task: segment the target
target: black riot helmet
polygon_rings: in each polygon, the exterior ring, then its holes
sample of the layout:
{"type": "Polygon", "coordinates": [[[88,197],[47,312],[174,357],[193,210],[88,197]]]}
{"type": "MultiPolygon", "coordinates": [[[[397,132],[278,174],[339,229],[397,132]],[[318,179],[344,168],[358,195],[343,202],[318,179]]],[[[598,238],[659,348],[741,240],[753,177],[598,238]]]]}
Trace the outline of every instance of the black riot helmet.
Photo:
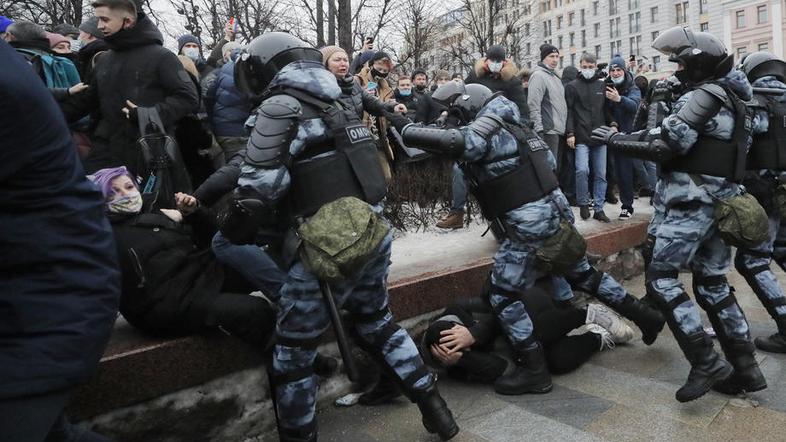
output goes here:
{"type": "Polygon", "coordinates": [[[681,82],[691,86],[723,77],[729,73],[733,67],[733,56],[729,54],[721,40],[711,34],[704,32],[695,33],[687,28],[678,26],[663,32],[653,43],[651,47],[668,56],[670,61],[682,64],[683,70],[674,73],[681,82]]]}
{"type": "Polygon", "coordinates": [[[239,90],[251,96],[259,96],[266,90],[270,82],[281,69],[293,62],[303,60],[310,60],[322,63],[322,53],[291,34],[283,32],[269,32],[253,39],[243,51],[237,59],[234,70],[235,82],[239,90]]]}
{"type": "Polygon", "coordinates": [[[460,109],[465,123],[468,123],[473,120],[477,114],[490,99],[496,96],[488,87],[480,84],[473,83],[465,86],[465,93],[454,100],[453,107],[460,109]]]}
{"type": "Polygon", "coordinates": [[[465,94],[466,88],[464,84],[453,81],[449,81],[438,87],[432,94],[431,98],[439,104],[447,108],[449,108],[453,103],[456,97],[465,94]]]}
{"type": "Polygon", "coordinates": [[[491,61],[498,62],[502,62],[506,60],[506,52],[505,48],[501,45],[492,45],[487,48],[486,54],[486,59],[491,61]]]}
{"type": "Polygon", "coordinates": [[[778,58],[774,55],[768,52],[759,51],[746,55],[742,60],[739,68],[747,77],[751,83],[758,79],[767,76],[773,76],[781,82],[786,82],[786,62],[778,58]]]}

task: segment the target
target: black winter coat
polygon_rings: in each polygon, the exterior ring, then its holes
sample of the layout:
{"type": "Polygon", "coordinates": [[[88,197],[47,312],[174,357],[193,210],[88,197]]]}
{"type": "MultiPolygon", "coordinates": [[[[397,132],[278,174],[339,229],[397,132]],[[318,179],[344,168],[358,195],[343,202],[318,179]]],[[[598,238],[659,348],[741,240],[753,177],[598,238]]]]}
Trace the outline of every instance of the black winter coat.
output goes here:
{"type": "Polygon", "coordinates": [[[353,76],[348,75],[342,79],[338,80],[338,84],[342,91],[342,95],[338,99],[339,103],[346,109],[350,109],[355,111],[360,119],[362,119],[364,111],[376,117],[383,116],[385,111],[392,112],[395,105],[384,103],[375,97],[367,93],[361,85],[357,82],[353,76]]]}
{"type": "Polygon", "coordinates": [[[199,100],[197,89],[175,54],[162,46],[163,39],[158,29],[144,14],[140,13],[136,25],[129,29],[118,32],[104,39],[110,49],[99,57],[94,68],[94,82],[88,90],[60,104],[69,122],[74,122],[91,112],[95,127],[92,138],[93,148],[85,163],[89,173],[102,168],[126,165],[133,174],[140,170],[140,159],[135,143],[140,136],[136,121],[127,118],[122,111],[128,100],[141,107],[156,107],[168,132],[172,132],[176,122],[186,115],[198,112],[199,100]]]}
{"type": "Polygon", "coordinates": [[[0,42],[0,59],[5,60],[0,75],[0,135],[0,226],[0,391],[0,399],[40,394],[66,389],[86,380],[92,375],[108,341],[117,313],[120,279],[114,242],[109,224],[105,216],[102,196],[86,178],[64,119],[50,93],[40,80],[30,73],[30,66],[6,42],[0,42]]]}
{"type": "Polygon", "coordinates": [[[576,144],[582,144],[590,146],[600,145],[591,139],[591,133],[593,129],[611,123],[612,119],[607,107],[605,93],[606,87],[604,81],[596,77],[591,80],[587,80],[583,77],[579,77],[565,85],[565,96],[568,112],[566,123],[566,136],[574,135],[576,144]]]}
{"type": "Polygon", "coordinates": [[[441,116],[442,112],[447,110],[446,108],[432,99],[430,92],[421,92],[415,91],[415,93],[419,95],[418,105],[414,121],[420,123],[427,124],[431,124],[441,116]]]}
{"type": "Polygon", "coordinates": [[[111,219],[116,240],[122,275],[122,295],[120,303],[120,311],[131,324],[145,331],[158,335],[176,335],[192,333],[202,329],[213,299],[220,293],[224,280],[224,271],[209,248],[209,240],[214,227],[207,212],[199,211],[185,218],[185,222],[191,222],[198,233],[193,233],[191,226],[174,222],[160,212],[127,216],[116,216],[111,219]]]}

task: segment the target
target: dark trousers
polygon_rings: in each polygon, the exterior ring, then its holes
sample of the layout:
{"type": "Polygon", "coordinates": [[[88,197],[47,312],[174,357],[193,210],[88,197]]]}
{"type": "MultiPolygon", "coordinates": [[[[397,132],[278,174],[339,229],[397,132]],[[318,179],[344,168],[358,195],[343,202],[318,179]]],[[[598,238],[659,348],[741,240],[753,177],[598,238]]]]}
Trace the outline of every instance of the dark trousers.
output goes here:
{"type": "Polygon", "coordinates": [[[561,190],[569,200],[575,200],[576,194],[575,171],[575,151],[567,146],[564,135],[555,134],[544,134],[543,138],[546,143],[554,155],[557,165],[557,175],[561,190]]]}
{"type": "Polygon", "coordinates": [[[0,442],[112,442],[110,439],[88,430],[72,425],[67,418],[63,411],[71,395],[70,389],[58,392],[20,398],[0,399],[0,442]]]}
{"type": "Polygon", "coordinates": [[[633,189],[634,171],[634,167],[633,160],[626,155],[618,152],[614,152],[615,171],[618,183],[619,192],[622,209],[628,209],[629,211],[633,211],[633,207],[634,193],[633,189]]]}

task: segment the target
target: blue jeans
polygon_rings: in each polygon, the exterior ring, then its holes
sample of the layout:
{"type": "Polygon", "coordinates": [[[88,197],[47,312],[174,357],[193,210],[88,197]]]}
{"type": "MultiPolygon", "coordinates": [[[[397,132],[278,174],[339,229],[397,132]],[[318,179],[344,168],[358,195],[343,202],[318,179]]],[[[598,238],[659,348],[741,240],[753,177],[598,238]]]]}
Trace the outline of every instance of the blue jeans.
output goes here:
{"type": "Polygon", "coordinates": [[[212,249],[219,262],[237,271],[256,289],[260,290],[276,303],[280,296],[279,292],[286,279],[287,275],[263,249],[255,245],[236,245],[227,240],[219,231],[214,237],[212,243],[212,249]]]}
{"type": "Polygon", "coordinates": [[[654,191],[655,185],[657,181],[657,166],[654,162],[638,159],[633,159],[635,173],[642,187],[649,190],[654,191]]]}
{"type": "Polygon", "coordinates": [[[455,162],[453,166],[452,185],[452,196],[451,211],[464,211],[467,201],[467,186],[465,177],[463,172],[455,162]]]}
{"type": "Polygon", "coordinates": [[[592,164],[592,182],[594,205],[595,211],[602,211],[605,199],[607,185],[606,174],[606,153],[607,149],[605,145],[593,147],[583,144],[576,144],[575,155],[575,169],[577,202],[581,206],[590,206],[590,198],[588,186],[588,178],[590,167],[590,161],[592,164]]]}

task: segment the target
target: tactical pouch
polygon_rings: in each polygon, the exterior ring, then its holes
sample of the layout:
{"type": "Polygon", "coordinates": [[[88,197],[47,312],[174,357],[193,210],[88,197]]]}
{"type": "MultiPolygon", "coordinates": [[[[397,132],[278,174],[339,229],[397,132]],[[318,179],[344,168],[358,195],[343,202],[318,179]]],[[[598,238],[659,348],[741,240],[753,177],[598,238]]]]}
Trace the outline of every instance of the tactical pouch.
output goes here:
{"type": "Polygon", "coordinates": [[[568,221],[563,220],[560,224],[559,228],[556,233],[544,241],[541,247],[538,248],[536,252],[537,264],[539,268],[548,273],[563,274],[569,270],[580,259],[586,255],[586,242],[573,224],[568,221]]]}
{"type": "Polygon", "coordinates": [[[775,212],[779,214],[782,219],[786,220],[786,184],[779,184],[775,189],[773,193],[772,202],[775,212]]]}
{"type": "Polygon", "coordinates": [[[331,283],[352,279],[370,262],[382,241],[388,233],[390,228],[372,209],[370,205],[355,197],[343,197],[324,205],[309,220],[298,227],[297,232],[301,239],[300,257],[308,269],[320,280],[331,283]]]}
{"type": "Polygon", "coordinates": [[[768,238],[769,230],[768,218],[766,212],[753,196],[748,192],[725,200],[715,199],[715,216],[720,236],[730,245],[741,248],[753,248],[760,244],[768,238]]]}

